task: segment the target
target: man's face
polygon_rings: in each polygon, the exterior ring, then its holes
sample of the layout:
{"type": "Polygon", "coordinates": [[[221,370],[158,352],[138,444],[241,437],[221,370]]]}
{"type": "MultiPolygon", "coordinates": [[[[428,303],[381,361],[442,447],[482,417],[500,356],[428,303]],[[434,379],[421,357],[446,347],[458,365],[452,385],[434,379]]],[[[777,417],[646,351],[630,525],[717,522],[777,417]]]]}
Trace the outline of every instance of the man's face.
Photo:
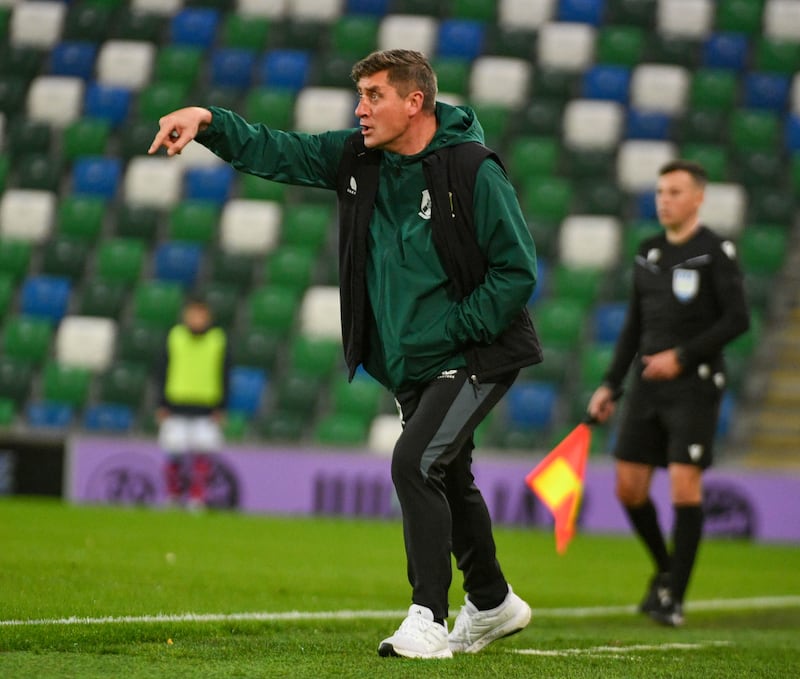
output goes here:
{"type": "Polygon", "coordinates": [[[660,176],[657,183],[656,198],[656,205],[659,222],[667,229],[673,229],[678,228],[696,220],[698,211],[702,203],[704,194],[703,187],[697,184],[689,173],[683,170],[678,170],[660,176]]]}
{"type": "Polygon", "coordinates": [[[210,327],[211,317],[209,309],[204,304],[190,304],[185,309],[183,313],[183,318],[184,324],[188,327],[190,331],[197,333],[202,333],[210,327]]]}
{"type": "Polygon", "coordinates": [[[393,85],[388,83],[388,71],[381,71],[372,75],[361,78],[356,85],[360,99],[355,111],[358,118],[366,148],[374,148],[397,152],[401,152],[403,137],[410,125],[410,114],[416,110],[417,104],[413,101],[411,93],[405,97],[401,96],[393,85]]]}

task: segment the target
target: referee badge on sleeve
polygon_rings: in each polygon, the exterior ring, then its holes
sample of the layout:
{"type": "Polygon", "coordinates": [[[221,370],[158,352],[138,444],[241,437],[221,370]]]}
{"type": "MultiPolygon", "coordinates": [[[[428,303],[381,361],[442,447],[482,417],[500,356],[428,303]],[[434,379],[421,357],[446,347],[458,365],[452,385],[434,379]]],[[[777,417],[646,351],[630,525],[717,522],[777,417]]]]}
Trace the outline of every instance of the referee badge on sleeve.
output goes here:
{"type": "Polygon", "coordinates": [[[691,301],[698,293],[700,278],[699,272],[694,269],[689,269],[677,268],[673,270],[672,288],[675,296],[679,301],[685,303],[691,301]]]}

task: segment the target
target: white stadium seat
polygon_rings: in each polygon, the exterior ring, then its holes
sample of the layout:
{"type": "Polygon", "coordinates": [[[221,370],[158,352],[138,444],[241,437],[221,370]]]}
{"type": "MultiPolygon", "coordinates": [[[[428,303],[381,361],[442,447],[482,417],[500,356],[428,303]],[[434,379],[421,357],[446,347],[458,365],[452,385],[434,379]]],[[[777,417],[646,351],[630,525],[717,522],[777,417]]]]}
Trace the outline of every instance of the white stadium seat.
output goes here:
{"type": "Polygon", "coordinates": [[[800,2],[796,0],[767,0],[763,15],[763,29],[765,37],[792,42],[800,42],[800,2]]]}
{"type": "Polygon", "coordinates": [[[25,189],[7,188],[0,196],[0,237],[22,240],[37,244],[42,243],[48,239],[51,233],[56,209],[57,200],[55,194],[47,191],[25,189]]]}
{"type": "Polygon", "coordinates": [[[287,9],[289,16],[296,19],[323,22],[331,22],[338,18],[342,12],[342,0],[293,0],[288,3],[287,9]]]}
{"type": "Polygon", "coordinates": [[[95,372],[100,372],[106,370],[112,362],[114,351],[114,345],[117,333],[117,324],[113,319],[85,316],[66,316],[59,325],[55,341],[56,359],[60,364],[77,367],[87,368],[95,372]]]}
{"type": "Polygon", "coordinates": [[[500,0],[497,10],[498,14],[498,22],[503,28],[518,29],[538,29],[554,17],[556,5],[556,0],[500,0]]]}
{"type": "Polygon", "coordinates": [[[11,15],[9,30],[9,41],[12,46],[28,46],[40,49],[50,49],[60,41],[67,5],[63,2],[37,2],[27,1],[14,4],[11,15]]]}
{"type": "Polygon", "coordinates": [[[531,75],[531,63],[525,60],[507,57],[483,56],[477,58],[473,63],[470,76],[470,101],[483,104],[498,104],[518,108],[525,104],[528,97],[531,75]]]}
{"type": "Polygon", "coordinates": [[[28,117],[60,128],[65,127],[81,117],[83,105],[85,86],[83,80],[76,77],[54,76],[38,76],[32,82],[28,90],[26,105],[28,117]]]}
{"type": "Polygon", "coordinates": [[[357,126],[354,112],[357,102],[352,89],[321,87],[306,87],[301,90],[296,101],[294,115],[294,129],[311,133],[316,133],[334,129],[345,129],[357,126]]]}
{"type": "Polygon", "coordinates": [[[148,206],[158,208],[168,208],[176,204],[181,198],[183,171],[182,166],[171,158],[161,157],[137,156],[130,160],[126,170],[124,182],[124,201],[129,204],[148,206]]]}
{"type": "MultiPolygon", "coordinates": [[[[198,143],[190,143],[182,150],[180,154],[172,157],[173,162],[180,164],[183,169],[200,168],[210,168],[218,166],[224,163],[224,161],[203,145],[198,143]]],[[[141,152],[146,154],[146,148],[141,152]]]]}
{"type": "Polygon", "coordinates": [[[564,141],[566,146],[572,149],[585,150],[609,150],[615,148],[618,143],[622,133],[625,117],[624,107],[618,102],[581,99],[574,99],[567,104],[564,113],[564,141]]]}
{"type": "Polygon", "coordinates": [[[723,237],[735,238],[739,236],[743,228],[747,209],[747,197],[744,189],[740,184],[726,183],[710,183],[706,186],[704,199],[699,215],[701,223],[706,225],[723,237]]]}
{"type": "Polygon", "coordinates": [[[220,246],[225,252],[253,255],[263,255],[274,249],[279,240],[282,211],[281,205],[275,201],[233,199],[225,203],[220,220],[220,246]]]}
{"type": "Polygon", "coordinates": [[[151,43],[142,41],[108,40],[101,46],[97,60],[97,80],[104,85],[115,86],[135,90],[139,90],[149,83],[157,48],[151,43]]]}
{"type": "Polygon", "coordinates": [[[370,427],[367,446],[370,451],[382,455],[391,456],[395,445],[402,431],[402,425],[399,415],[395,414],[380,414],[372,420],[370,427]]]}
{"type": "Polygon", "coordinates": [[[378,34],[378,48],[382,50],[399,48],[419,51],[428,56],[433,56],[437,37],[438,24],[434,17],[414,15],[387,15],[380,23],[378,34]]]}
{"type": "Polygon", "coordinates": [[[287,0],[237,0],[236,7],[237,13],[244,15],[261,17],[266,18],[280,18],[285,15],[287,6],[287,0]]]}
{"type": "Polygon", "coordinates": [[[540,66],[559,70],[576,72],[585,70],[592,64],[594,57],[594,50],[596,34],[594,28],[590,24],[562,22],[545,23],[540,29],[537,46],[538,62],[540,66]]]}
{"type": "Polygon", "coordinates": [[[674,115],[683,113],[686,107],[690,77],[688,71],[684,68],[676,65],[654,64],[641,64],[635,68],[631,79],[630,100],[631,107],[644,111],[655,111],[674,115]]]}
{"type": "Polygon", "coordinates": [[[131,0],[130,4],[132,9],[138,12],[157,14],[167,16],[175,14],[183,8],[184,4],[183,0],[131,0]]]}
{"type": "Polygon", "coordinates": [[[311,286],[306,292],[303,298],[300,311],[300,333],[307,336],[337,339],[341,339],[341,327],[339,289],[335,286],[311,286]]]}
{"type": "Polygon", "coordinates": [[[562,222],[559,233],[559,249],[560,261],[568,267],[610,269],[617,265],[620,257],[621,239],[621,225],[618,219],[608,216],[580,215],[571,215],[562,222]]]}
{"type": "Polygon", "coordinates": [[[800,115],[800,71],[794,75],[792,82],[790,96],[790,108],[791,112],[797,115],[800,115]]]}
{"type": "Polygon", "coordinates": [[[620,145],[617,157],[617,178],[620,188],[627,192],[638,193],[654,189],[657,183],[660,168],[668,162],[676,158],[676,148],[672,143],[661,141],[635,140],[626,140],[620,145]]]}
{"type": "Polygon", "coordinates": [[[715,11],[715,6],[712,0],[659,0],[657,9],[656,24],[657,31],[664,36],[693,39],[702,39],[712,31],[715,11]]]}

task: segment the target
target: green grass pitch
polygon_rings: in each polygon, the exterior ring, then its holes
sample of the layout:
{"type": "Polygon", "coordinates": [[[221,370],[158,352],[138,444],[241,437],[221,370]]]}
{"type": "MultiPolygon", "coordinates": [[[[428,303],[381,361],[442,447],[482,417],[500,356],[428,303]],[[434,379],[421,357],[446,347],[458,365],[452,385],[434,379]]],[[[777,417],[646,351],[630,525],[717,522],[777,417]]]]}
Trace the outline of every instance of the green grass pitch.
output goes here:
{"type": "MultiPolygon", "coordinates": [[[[460,677],[588,677],[800,677],[800,547],[768,546],[729,541],[706,541],[689,593],[686,628],[663,629],[631,611],[643,592],[650,569],[641,547],[631,538],[578,535],[564,557],[555,554],[552,534],[540,531],[497,530],[498,554],[510,583],[534,608],[534,620],[524,632],[494,644],[480,654],[439,661],[416,661],[377,657],[377,643],[395,629],[409,603],[400,525],[396,522],[257,517],[226,513],[191,515],[175,511],[70,506],[43,500],[0,499],[0,678],[82,677],[314,677],[460,677]],[[333,618],[328,612],[354,611],[352,619],[333,618]],[[209,614],[209,619],[177,618],[183,614],[209,614]]],[[[463,599],[458,571],[451,589],[451,623],[463,599]]]]}

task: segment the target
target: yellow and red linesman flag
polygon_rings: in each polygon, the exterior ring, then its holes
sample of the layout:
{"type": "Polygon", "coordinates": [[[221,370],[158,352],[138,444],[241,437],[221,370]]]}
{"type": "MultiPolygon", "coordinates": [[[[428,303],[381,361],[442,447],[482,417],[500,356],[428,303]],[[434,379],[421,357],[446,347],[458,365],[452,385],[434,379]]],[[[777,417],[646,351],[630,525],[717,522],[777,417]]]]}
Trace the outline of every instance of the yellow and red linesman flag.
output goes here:
{"type": "Polygon", "coordinates": [[[526,483],[553,514],[555,521],[556,550],[560,554],[564,553],[575,532],[575,524],[582,497],[586,464],[591,441],[591,429],[587,423],[581,423],[566,436],[525,478],[526,483]]]}

